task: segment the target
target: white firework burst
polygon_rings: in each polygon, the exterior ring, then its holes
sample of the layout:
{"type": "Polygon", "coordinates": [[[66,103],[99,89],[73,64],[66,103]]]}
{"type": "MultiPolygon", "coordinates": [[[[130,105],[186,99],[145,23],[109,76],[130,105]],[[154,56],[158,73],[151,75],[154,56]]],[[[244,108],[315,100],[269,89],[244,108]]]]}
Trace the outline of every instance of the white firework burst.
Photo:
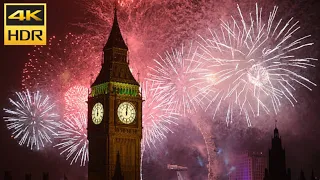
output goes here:
{"type": "Polygon", "coordinates": [[[64,122],[59,128],[57,137],[56,138],[60,141],[53,147],[57,147],[61,152],[60,153],[61,155],[65,155],[67,160],[70,160],[70,165],[79,162],[81,166],[85,166],[85,165],[89,158],[88,151],[87,129],[87,119],[85,114],[81,113],[74,113],[76,114],[71,114],[65,118],[64,122]]]}
{"type": "Polygon", "coordinates": [[[18,99],[16,100],[9,98],[9,100],[12,106],[10,109],[4,108],[5,113],[9,114],[8,116],[4,116],[4,119],[7,124],[7,128],[12,132],[12,137],[18,140],[19,145],[25,145],[32,150],[39,150],[49,143],[50,144],[56,134],[55,132],[57,128],[60,125],[58,121],[59,117],[56,111],[55,103],[50,102],[49,96],[44,96],[38,91],[33,93],[28,90],[21,92],[17,92],[15,93],[18,99]]]}
{"type": "Polygon", "coordinates": [[[155,94],[155,99],[165,99],[168,106],[176,112],[184,115],[197,111],[198,108],[203,106],[202,100],[200,95],[205,93],[202,88],[207,83],[207,79],[202,75],[206,72],[203,67],[205,65],[200,61],[199,61],[195,54],[197,47],[191,43],[187,47],[183,45],[179,49],[174,49],[170,52],[165,52],[165,57],[159,56],[159,60],[154,59],[155,65],[156,66],[150,67],[149,79],[153,84],[151,91],[155,94]]]}
{"type": "Polygon", "coordinates": [[[238,5],[239,16],[235,17],[232,16],[230,22],[222,21],[221,26],[219,31],[210,31],[212,37],[206,38],[200,36],[203,41],[199,43],[201,49],[196,53],[200,59],[211,63],[210,68],[211,72],[206,75],[213,77],[211,81],[208,81],[207,89],[216,89],[216,92],[209,102],[207,109],[212,105],[216,105],[214,112],[214,117],[225,101],[227,105],[226,119],[227,123],[231,122],[234,115],[235,107],[238,107],[240,114],[244,113],[247,120],[248,126],[251,126],[250,116],[259,116],[262,111],[268,113],[273,112],[277,114],[280,110],[280,106],[284,99],[294,105],[297,101],[292,92],[296,90],[295,85],[301,85],[309,89],[317,85],[299,73],[306,70],[310,67],[316,67],[312,62],[318,59],[305,56],[305,48],[314,44],[306,40],[310,39],[311,35],[304,36],[297,38],[296,32],[299,30],[298,21],[294,22],[292,18],[285,22],[282,19],[276,20],[277,5],[266,17],[262,14],[262,10],[256,3],[256,10],[255,15],[250,14],[246,19],[238,5]]]}
{"type": "Polygon", "coordinates": [[[162,96],[162,97],[155,98],[155,94],[149,90],[152,85],[151,84],[149,88],[148,80],[142,84],[142,93],[144,101],[143,104],[143,113],[142,117],[143,123],[142,121],[143,127],[143,138],[142,142],[144,149],[145,146],[149,147],[157,147],[158,144],[160,144],[162,140],[166,139],[167,133],[173,133],[170,126],[177,125],[177,122],[179,114],[176,113],[171,109],[166,106],[168,99],[162,96]]]}

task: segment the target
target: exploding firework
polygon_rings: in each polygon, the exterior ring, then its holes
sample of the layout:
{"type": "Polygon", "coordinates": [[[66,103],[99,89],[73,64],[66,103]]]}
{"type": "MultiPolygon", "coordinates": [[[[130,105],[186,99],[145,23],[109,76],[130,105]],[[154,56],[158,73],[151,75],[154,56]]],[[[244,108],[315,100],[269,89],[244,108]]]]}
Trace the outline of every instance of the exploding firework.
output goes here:
{"type": "MultiPolygon", "coordinates": [[[[143,79],[146,77],[148,72],[146,67],[150,65],[151,61],[149,61],[157,56],[155,52],[163,53],[169,47],[177,47],[187,39],[193,39],[195,32],[206,28],[208,23],[212,21],[212,15],[216,16],[217,11],[213,7],[219,7],[216,2],[211,2],[204,0],[194,1],[178,0],[174,1],[170,0],[118,0],[117,15],[122,35],[129,49],[130,67],[133,67],[136,71],[134,75],[136,77],[138,71],[143,79]]],[[[90,21],[81,22],[77,25],[87,30],[86,33],[91,36],[92,42],[98,47],[103,47],[106,43],[113,20],[113,12],[115,5],[114,1],[96,0],[90,1],[79,0],[90,18],[90,21]]]]}
{"type": "Polygon", "coordinates": [[[207,39],[202,37],[203,43],[200,43],[201,51],[198,52],[199,57],[203,60],[211,63],[211,72],[206,75],[211,78],[206,88],[210,89],[214,88],[217,89],[216,93],[209,103],[208,108],[212,105],[216,105],[214,117],[220,108],[221,110],[226,109],[226,119],[227,123],[231,123],[236,110],[245,116],[249,127],[251,124],[250,117],[260,116],[261,111],[267,113],[274,112],[276,115],[280,110],[280,106],[285,99],[293,106],[297,101],[293,93],[296,89],[295,85],[300,85],[309,89],[317,85],[298,73],[305,71],[309,67],[314,67],[313,63],[316,59],[309,57],[303,57],[304,49],[312,45],[308,40],[311,36],[309,35],[298,38],[296,34],[299,29],[298,22],[294,22],[292,18],[285,22],[281,19],[276,21],[276,13],[279,8],[275,6],[266,19],[261,10],[256,3],[256,9],[255,16],[250,15],[247,20],[238,5],[239,17],[233,17],[230,22],[221,21],[221,31],[210,31],[212,37],[207,39]],[[227,105],[223,109],[222,107],[225,101],[227,105]]]}
{"type": "Polygon", "coordinates": [[[155,94],[149,90],[151,85],[148,84],[147,80],[142,86],[142,93],[144,101],[143,104],[143,116],[142,114],[143,136],[142,145],[145,149],[145,146],[149,147],[156,147],[162,140],[166,139],[166,133],[173,132],[169,126],[177,125],[176,121],[178,120],[178,114],[174,112],[166,106],[166,101],[167,101],[165,97],[159,98],[155,98],[155,94]]]}
{"type": "Polygon", "coordinates": [[[90,39],[84,36],[79,36],[71,34],[67,34],[63,39],[59,39],[54,36],[48,39],[48,46],[36,46],[32,52],[28,54],[29,58],[28,62],[26,62],[23,71],[22,82],[23,88],[34,89],[39,89],[54,93],[57,97],[61,97],[60,101],[63,101],[63,94],[68,91],[68,89],[76,84],[88,87],[90,85],[90,81],[96,76],[99,71],[100,67],[101,51],[96,49],[97,48],[90,43],[90,39]]]}
{"type": "Polygon", "coordinates": [[[67,160],[70,160],[70,165],[79,162],[81,166],[85,166],[85,165],[89,158],[88,152],[88,148],[87,131],[86,132],[87,124],[87,119],[85,114],[81,113],[75,113],[77,114],[72,114],[66,117],[64,121],[60,127],[58,131],[58,135],[56,137],[60,142],[53,147],[57,147],[61,152],[60,155],[65,155],[67,160]]]}
{"type": "Polygon", "coordinates": [[[193,47],[191,42],[189,48],[182,45],[181,49],[172,49],[172,52],[166,52],[164,57],[159,56],[159,60],[154,59],[156,65],[150,68],[149,79],[153,84],[152,90],[156,94],[155,98],[159,97],[166,100],[167,105],[179,113],[185,115],[189,113],[195,112],[198,108],[202,106],[201,94],[209,94],[206,92],[204,92],[202,87],[206,86],[208,80],[203,76],[206,71],[202,66],[204,65],[195,57],[196,47],[193,47]]]}
{"type": "Polygon", "coordinates": [[[164,97],[155,99],[155,94],[149,90],[151,86],[148,81],[143,82],[141,85],[141,93],[144,100],[143,105],[142,123],[143,129],[143,136],[141,144],[141,165],[140,172],[141,178],[143,177],[142,170],[143,162],[142,164],[144,154],[146,149],[150,150],[152,148],[160,147],[159,146],[167,137],[167,133],[173,133],[170,126],[178,125],[176,121],[178,120],[179,114],[175,113],[164,104],[166,104],[166,100],[164,97]]]}
{"type": "Polygon", "coordinates": [[[87,88],[84,86],[72,86],[65,94],[65,111],[66,115],[71,114],[69,113],[73,114],[79,112],[84,113],[82,114],[87,114],[88,110],[88,106],[86,102],[88,98],[88,88],[87,88]]]}
{"type": "Polygon", "coordinates": [[[21,92],[17,92],[15,93],[18,99],[16,100],[9,98],[12,108],[10,109],[4,109],[5,113],[9,114],[9,116],[5,116],[4,119],[7,124],[7,128],[12,131],[12,137],[18,140],[19,145],[25,145],[32,150],[39,150],[44,147],[48,143],[52,143],[53,138],[56,134],[55,132],[60,123],[58,121],[59,115],[56,113],[55,104],[51,102],[49,96],[44,96],[38,91],[33,93],[28,90],[21,92]]]}

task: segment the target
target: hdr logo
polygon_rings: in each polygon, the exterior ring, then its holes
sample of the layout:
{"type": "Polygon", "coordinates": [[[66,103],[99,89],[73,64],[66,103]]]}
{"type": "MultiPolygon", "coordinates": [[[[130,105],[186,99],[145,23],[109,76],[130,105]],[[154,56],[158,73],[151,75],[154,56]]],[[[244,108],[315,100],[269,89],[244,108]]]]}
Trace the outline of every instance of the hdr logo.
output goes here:
{"type": "Polygon", "coordinates": [[[4,45],[46,45],[46,38],[47,40],[46,31],[46,3],[5,3],[4,6],[4,45]]]}

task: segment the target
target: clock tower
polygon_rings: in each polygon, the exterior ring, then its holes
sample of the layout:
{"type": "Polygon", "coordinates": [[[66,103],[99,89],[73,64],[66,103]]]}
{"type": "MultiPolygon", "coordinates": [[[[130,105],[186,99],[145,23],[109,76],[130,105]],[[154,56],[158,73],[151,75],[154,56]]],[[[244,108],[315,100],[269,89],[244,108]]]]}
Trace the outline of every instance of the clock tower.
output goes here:
{"type": "Polygon", "coordinates": [[[114,22],[107,42],[103,49],[104,59],[101,70],[95,81],[91,86],[91,91],[88,100],[88,127],[89,153],[88,176],[88,180],[140,180],[140,168],[142,127],[142,98],[139,92],[139,84],[132,75],[129,67],[128,56],[128,48],[123,39],[120,30],[117,19],[116,10],[114,11],[114,22]]]}

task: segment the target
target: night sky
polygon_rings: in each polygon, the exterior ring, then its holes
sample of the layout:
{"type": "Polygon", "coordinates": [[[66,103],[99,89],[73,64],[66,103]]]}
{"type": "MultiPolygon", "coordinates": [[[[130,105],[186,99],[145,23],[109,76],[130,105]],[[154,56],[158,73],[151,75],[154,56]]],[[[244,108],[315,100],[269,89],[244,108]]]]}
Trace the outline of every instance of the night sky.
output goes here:
{"type": "MultiPolygon", "coordinates": [[[[299,102],[295,107],[285,106],[278,116],[261,116],[253,123],[255,127],[247,128],[245,122],[239,122],[228,127],[221,121],[215,122],[211,130],[216,138],[217,146],[225,151],[225,159],[231,154],[247,150],[267,152],[271,145],[271,138],[273,131],[275,119],[278,119],[278,127],[283,140],[283,144],[286,150],[287,167],[293,168],[292,180],[296,178],[300,169],[304,170],[308,179],[313,168],[316,175],[320,177],[320,89],[318,85],[311,91],[302,88],[297,89],[296,96],[299,102]]],[[[40,178],[43,172],[50,172],[50,179],[60,179],[65,172],[71,179],[85,179],[87,168],[76,165],[70,166],[53,148],[38,152],[34,152],[25,147],[19,146],[14,139],[10,138],[10,134],[5,125],[4,121],[0,121],[0,178],[2,178],[4,170],[12,171],[16,179],[22,179],[25,173],[33,173],[33,177],[40,178]]],[[[148,153],[149,158],[145,157],[144,172],[146,179],[154,179],[151,177],[160,177],[158,179],[173,179],[177,176],[166,169],[166,164],[172,163],[187,166],[192,169],[188,175],[194,179],[206,177],[208,173],[202,163],[206,163],[204,149],[203,140],[198,130],[186,123],[178,127],[174,134],[169,134],[166,143],[153,152],[148,153]]],[[[0,104],[1,109],[8,106],[8,98],[21,89],[21,81],[22,69],[27,59],[27,53],[32,50],[32,46],[5,46],[1,45],[1,72],[0,104]]],[[[84,20],[85,14],[79,2],[67,1],[42,1],[35,0],[31,2],[47,2],[47,36],[67,34],[69,32],[82,33],[82,29],[71,24],[84,20]]],[[[320,59],[319,47],[320,41],[320,2],[316,0],[304,1],[296,0],[300,7],[294,7],[300,10],[297,14],[302,26],[306,27],[308,34],[312,34],[315,44],[308,53],[314,57],[320,59]]],[[[314,82],[320,85],[320,64],[316,62],[316,67],[308,72],[308,77],[314,82]]],[[[30,2],[29,1],[6,1],[4,2],[30,2]]],[[[0,18],[2,25],[4,18],[0,18]]],[[[0,111],[1,118],[4,111],[0,111]]],[[[3,42],[3,35],[0,40],[3,42]]]]}

